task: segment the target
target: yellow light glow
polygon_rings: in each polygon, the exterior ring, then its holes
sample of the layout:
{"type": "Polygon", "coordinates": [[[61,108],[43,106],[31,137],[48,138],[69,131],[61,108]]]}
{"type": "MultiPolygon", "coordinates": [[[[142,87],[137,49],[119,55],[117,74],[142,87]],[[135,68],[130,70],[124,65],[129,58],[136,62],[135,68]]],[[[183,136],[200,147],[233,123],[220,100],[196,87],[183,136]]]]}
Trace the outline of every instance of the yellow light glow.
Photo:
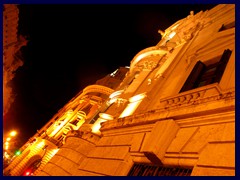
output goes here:
{"type": "Polygon", "coordinates": [[[96,134],[100,134],[102,132],[99,131],[101,127],[100,123],[107,121],[101,118],[97,118],[99,119],[93,124],[92,128],[92,132],[96,134]]]}
{"type": "Polygon", "coordinates": [[[93,125],[92,128],[92,132],[96,134],[101,134],[101,132],[99,131],[101,127],[101,123],[104,122],[108,121],[109,120],[113,120],[113,116],[105,113],[99,113],[99,117],[93,125]]]}
{"type": "Polygon", "coordinates": [[[110,98],[109,103],[111,104],[117,101],[117,98],[122,94],[123,90],[118,90],[120,91],[116,91],[112,93],[109,97],[110,98]]]}
{"type": "Polygon", "coordinates": [[[171,32],[169,35],[169,39],[173,39],[171,38],[174,37],[176,33],[177,32],[171,32]]]}
{"type": "Polygon", "coordinates": [[[128,116],[133,114],[133,113],[137,108],[142,101],[143,98],[146,97],[146,93],[142,93],[142,94],[137,95],[130,98],[129,101],[130,102],[119,117],[121,118],[124,117],[128,116]]]}
{"type": "Polygon", "coordinates": [[[113,120],[113,116],[105,113],[99,113],[99,115],[102,119],[109,120],[113,120]]]}
{"type": "Polygon", "coordinates": [[[46,142],[42,141],[38,143],[36,147],[39,148],[44,148],[42,147],[46,144],[44,143],[46,142]]]}
{"type": "Polygon", "coordinates": [[[146,93],[141,93],[143,94],[139,94],[134,96],[129,99],[129,102],[133,102],[141,100],[146,96],[146,93]]]}
{"type": "Polygon", "coordinates": [[[8,150],[9,146],[7,145],[6,144],[5,149],[8,150]]]}
{"type": "Polygon", "coordinates": [[[171,30],[175,30],[179,25],[180,24],[177,24],[171,28],[171,30]]]}
{"type": "Polygon", "coordinates": [[[10,141],[11,139],[9,136],[6,140],[6,141],[10,141]]]}
{"type": "Polygon", "coordinates": [[[119,117],[121,118],[124,117],[128,116],[133,114],[133,113],[136,109],[140,103],[142,101],[137,101],[133,102],[128,104],[128,105],[119,117]]]}
{"type": "Polygon", "coordinates": [[[60,149],[53,149],[50,156],[53,157],[59,150],[60,149]]]}
{"type": "Polygon", "coordinates": [[[119,90],[114,92],[108,97],[111,99],[115,97],[120,95],[121,93],[122,95],[123,90],[119,90]]]}
{"type": "Polygon", "coordinates": [[[5,142],[5,145],[9,145],[9,142],[5,142]]]}
{"type": "Polygon", "coordinates": [[[17,132],[15,131],[11,131],[10,134],[10,136],[14,137],[15,135],[16,137],[17,132]]]}
{"type": "Polygon", "coordinates": [[[61,125],[57,126],[55,126],[53,131],[52,132],[49,136],[52,137],[57,134],[57,132],[66,124],[62,122],[61,125]]]}
{"type": "Polygon", "coordinates": [[[58,149],[54,149],[53,152],[55,154],[60,150],[58,149]]]}
{"type": "Polygon", "coordinates": [[[73,110],[71,109],[66,112],[67,116],[70,116],[73,112],[73,110]]]}
{"type": "Polygon", "coordinates": [[[7,152],[4,152],[4,156],[7,158],[11,157],[10,156],[7,152]]]}

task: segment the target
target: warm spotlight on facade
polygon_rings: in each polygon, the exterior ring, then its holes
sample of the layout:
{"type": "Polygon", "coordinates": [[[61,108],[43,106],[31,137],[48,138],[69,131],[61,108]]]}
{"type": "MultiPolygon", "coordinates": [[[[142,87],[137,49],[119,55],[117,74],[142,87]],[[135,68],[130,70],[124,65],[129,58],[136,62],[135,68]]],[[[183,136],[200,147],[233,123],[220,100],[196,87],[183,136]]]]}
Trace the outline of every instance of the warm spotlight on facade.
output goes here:
{"type": "Polygon", "coordinates": [[[120,118],[128,116],[133,114],[134,112],[145,97],[146,95],[146,93],[141,93],[143,94],[139,94],[130,98],[129,101],[130,102],[120,116],[119,116],[120,118]]]}
{"type": "Polygon", "coordinates": [[[100,134],[101,132],[99,130],[101,127],[100,123],[110,120],[113,120],[113,117],[111,115],[104,113],[100,113],[99,116],[100,116],[97,120],[93,125],[92,128],[92,132],[96,134],[100,134]]]}

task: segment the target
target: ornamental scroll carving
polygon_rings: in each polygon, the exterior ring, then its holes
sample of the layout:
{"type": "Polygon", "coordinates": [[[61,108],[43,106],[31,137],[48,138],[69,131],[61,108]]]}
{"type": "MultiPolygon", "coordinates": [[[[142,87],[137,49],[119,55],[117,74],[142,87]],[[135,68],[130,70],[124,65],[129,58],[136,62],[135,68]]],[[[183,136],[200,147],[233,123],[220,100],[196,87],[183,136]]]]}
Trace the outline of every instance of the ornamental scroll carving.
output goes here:
{"type": "Polygon", "coordinates": [[[143,69],[145,70],[149,70],[150,71],[154,69],[157,65],[157,63],[153,61],[144,61],[143,65],[143,69]]]}
{"type": "Polygon", "coordinates": [[[193,38],[195,33],[200,30],[207,24],[208,24],[212,22],[211,18],[205,17],[208,15],[207,12],[205,12],[203,13],[202,11],[195,15],[194,15],[193,11],[191,11],[189,16],[182,21],[179,25],[174,31],[176,32],[176,36],[178,37],[178,42],[175,43],[180,44],[184,42],[187,42],[193,38]]]}
{"type": "Polygon", "coordinates": [[[153,61],[146,60],[142,62],[137,65],[137,67],[139,70],[140,71],[145,70],[152,71],[157,65],[157,63],[153,61]]]}

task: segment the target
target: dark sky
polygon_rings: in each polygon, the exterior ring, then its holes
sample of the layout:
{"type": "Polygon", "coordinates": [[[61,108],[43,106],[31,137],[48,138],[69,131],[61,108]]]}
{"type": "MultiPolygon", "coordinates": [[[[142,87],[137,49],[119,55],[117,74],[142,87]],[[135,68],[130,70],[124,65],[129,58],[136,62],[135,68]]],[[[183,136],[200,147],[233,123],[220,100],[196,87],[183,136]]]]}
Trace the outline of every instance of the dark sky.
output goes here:
{"type": "Polygon", "coordinates": [[[78,4],[72,5],[38,5],[19,5],[20,13],[19,18],[19,33],[27,37],[29,42],[22,50],[24,65],[17,70],[14,78],[11,84],[16,95],[15,100],[9,111],[4,118],[4,130],[18,129],[19,133],[19,137],[24,143],[32,136],[62,107],[74,96],[81,90],[88,85],[93,84],[99,79],[112,72],[121,66],[129,66],[132,59],[139,51],[148,47],[156,45],[159,41],[161,37],[158,33],[159,29],[164,30],[180,19],[185,18],[192,9],[196,13],[202,10],[206,10],[215,6],[213,5],[199,5],[195,4],[189,5],[145,5],[82,5],[78,4]]]}

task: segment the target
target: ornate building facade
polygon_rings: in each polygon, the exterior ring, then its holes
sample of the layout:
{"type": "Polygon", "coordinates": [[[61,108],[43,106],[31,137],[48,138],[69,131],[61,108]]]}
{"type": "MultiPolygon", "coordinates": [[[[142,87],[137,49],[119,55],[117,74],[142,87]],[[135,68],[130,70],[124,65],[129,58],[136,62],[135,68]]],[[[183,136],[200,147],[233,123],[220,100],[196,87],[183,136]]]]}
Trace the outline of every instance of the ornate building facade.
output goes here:
{"type": "Polygon", "coordinates": [[[235,176],[235,4],[220,4],[212,9],[195,14],[191,12],[189,16],[178,21],[164,31],[160,31],[162,38],[157,45],[144,49],[134,56],[128,68],[121,68],[99,81],[94,85],[88,86],[67,103],[47,124],[22,147],[22,154],[14,159],[12,163],[4,170],[5,174],[14,176],[23,175],[50,176],[195,176],[235,176]]]}

